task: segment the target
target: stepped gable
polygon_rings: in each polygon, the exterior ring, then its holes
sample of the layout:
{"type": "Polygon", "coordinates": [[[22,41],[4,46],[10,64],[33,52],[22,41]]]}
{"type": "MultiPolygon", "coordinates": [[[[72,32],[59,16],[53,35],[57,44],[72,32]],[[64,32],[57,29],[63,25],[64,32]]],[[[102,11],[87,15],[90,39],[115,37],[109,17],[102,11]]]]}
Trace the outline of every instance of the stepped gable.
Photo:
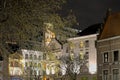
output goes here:
{"type": "Polygon", "coordinates": [[[119,36],[120,34],[120,13],[115,13],[110,15],[109,15],[103,27],[103,29],[100,35],[99,36],[99,40],[102,39],[108,38],[116,36],[119,36]]]}
{"type": "Polygon", "coordinates": [[[81,32],[77,34],[80,36],[82,36],[94,34],[98,33],[98,32],[101,27],[102,23],[97,23],[99,24],[95,24],[90,26],[81,32]]]}

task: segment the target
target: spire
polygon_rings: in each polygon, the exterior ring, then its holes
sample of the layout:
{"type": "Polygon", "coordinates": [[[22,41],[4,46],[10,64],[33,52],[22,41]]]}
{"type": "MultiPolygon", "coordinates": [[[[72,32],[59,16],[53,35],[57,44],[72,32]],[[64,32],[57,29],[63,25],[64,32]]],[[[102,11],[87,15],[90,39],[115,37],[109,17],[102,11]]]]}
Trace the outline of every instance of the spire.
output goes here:
{"type": "Polygon", "coordinates": [[[105,23],[107,19],[111,14],[112,10],[111,8],[108,8],[106,12],[106,15],[104,21],[105,23]]]}

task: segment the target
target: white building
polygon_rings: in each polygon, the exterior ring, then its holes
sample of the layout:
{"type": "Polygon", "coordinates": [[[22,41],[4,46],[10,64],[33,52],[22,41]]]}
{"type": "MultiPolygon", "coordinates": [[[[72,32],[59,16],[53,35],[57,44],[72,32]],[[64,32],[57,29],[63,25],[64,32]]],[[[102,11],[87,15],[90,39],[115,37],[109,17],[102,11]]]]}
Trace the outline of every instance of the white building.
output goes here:
{"type": "Polygon", "coordinates": [[[21,52],[22,50],[23,60],[24,70],[27,77],[33,76],[37,76],[40,77],[40,74],[41,76],[43,71],[42,67],[43,53],[43,52],[31,50],[22,49],[21,52]]]}
{"type": "Polygon", "coordinates": [[[96,73],[97,69],[97,60],[96,62],[97,58],[96,55],[97,53],[95,45],[95,41],[97,40],[97,34],[91,34],[93,35],[89,35],[78,37],[68,39],[68,43],[70,40],[70,43],[71,41],[74,47],[73,53],[76,55],[81,55],[81,57],[85,57],[83,56],[88,55],[88,61],[87,65],[89,70],[89,72],[93,74],[94,73],[96,73]]]}

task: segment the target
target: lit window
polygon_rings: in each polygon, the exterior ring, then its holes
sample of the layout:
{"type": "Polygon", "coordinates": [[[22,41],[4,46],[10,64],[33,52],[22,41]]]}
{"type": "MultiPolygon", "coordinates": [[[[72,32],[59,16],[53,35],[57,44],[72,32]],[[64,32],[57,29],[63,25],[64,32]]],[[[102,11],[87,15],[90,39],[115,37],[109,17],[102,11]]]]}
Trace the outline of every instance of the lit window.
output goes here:
{"type": "Polygon", "coordinates": [[[41,64],[39,62],[38,64],[38,68],[41,68],[41,64]]]}
{"type": "Polygon", "coordinates": [[[118,61],[119,59],[119,52],[118,51],[114,51],[113,55],[114,53],[114,61],[118,61]]]}
{"type": "Polygon", "coordinates": [[[80,41],[80,48],[83,48],[84,44],[83,41],[80,41]]]}
{"type": "Polygon", "coordinates": [[[108,52],[107,52],[105,53],[104,54],[104,62],[108,62],[108,52]]]}
{"type": "Polygon", "coordinates": [[[113,80],[119,80],[119,70],[118,69],[114,69],[113,72],[113,80]]]}
{"type": "Polygon", "coordinates": [[[103,73],[103,80],[108,80],[108,70],[104,70],[103,73]]]}
{"type": "Polygon", "coordinates": [[[80,59],[83,59],[84,57],[84,56],[83,52],[80,52],[80,59]]]}

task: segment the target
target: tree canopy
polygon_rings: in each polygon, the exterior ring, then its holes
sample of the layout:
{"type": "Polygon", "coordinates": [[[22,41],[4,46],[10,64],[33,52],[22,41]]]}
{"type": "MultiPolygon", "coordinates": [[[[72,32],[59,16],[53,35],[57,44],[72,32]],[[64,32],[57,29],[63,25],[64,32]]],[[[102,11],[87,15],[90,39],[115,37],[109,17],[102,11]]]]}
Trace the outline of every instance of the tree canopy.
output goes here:
{"type": "MultiPolygon", "coordinates": [[[[0,36],[1,42],[2,44],[1,45],[2,47],[4,43],[5,44],[6,41],[13,41],[23,42],[27,41],[28,43],[29,41],[36,42],[41,42],[41,41],[43,38],[43,32],[44,28],[43,24],[46,23],[50,23],[54,25],[55,32],[57,33],[58,29],[60,31],[61,26],[62,28],[66,25],[67,26],[69,24],[66,19],[71,19],[71,17],[69,16],[68,18],[64,19],[58,14],[58,11],[62,9],[62,5],[66,3],[67,0],[1,0],[0,3],[0,28],[1,32],[0,36]]],[[[71,22],[70,25],[71,27],[71,22]]],[[[69,20],[71,21],[73,20],[69,20]]]]}

